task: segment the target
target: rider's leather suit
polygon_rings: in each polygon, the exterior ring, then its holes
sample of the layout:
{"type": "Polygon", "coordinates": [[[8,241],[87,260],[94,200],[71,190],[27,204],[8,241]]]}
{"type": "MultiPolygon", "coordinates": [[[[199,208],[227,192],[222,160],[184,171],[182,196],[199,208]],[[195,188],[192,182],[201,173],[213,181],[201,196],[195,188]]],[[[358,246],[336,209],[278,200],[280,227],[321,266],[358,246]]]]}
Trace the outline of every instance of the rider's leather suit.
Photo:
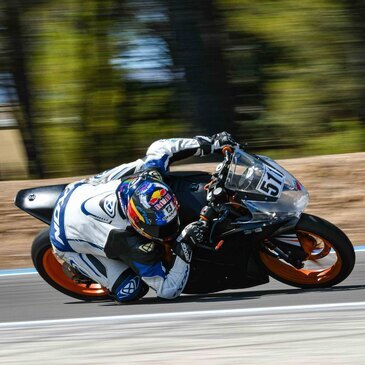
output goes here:
{"type": "Polygon", "coordinates": [[[191,156],[202,156],[213,152],[214,148],[212,138],[200,136],[194,138],[180,138],[155,141],[148,149],[145,158],[121,165],[85,180],[78,181],[68,185],[58,200],[54,212],[50,232],[50,237],[55,253],[78,271],[110,290],[118,301],[128,301],[137,299],[145,294],[149,287],[156,291],[157,295],[162,298],[171,299],[179,296],[184,288],[189,276],[189,263],[175,255],[171,267],[165,267],[161,260],[163,247],[137,234],[131,227],[129,222],[118,201],[116,192],[124,177],[136,174],[145,170],[156,169],[163,175],[167,173],[170,163],[191,156]]]}

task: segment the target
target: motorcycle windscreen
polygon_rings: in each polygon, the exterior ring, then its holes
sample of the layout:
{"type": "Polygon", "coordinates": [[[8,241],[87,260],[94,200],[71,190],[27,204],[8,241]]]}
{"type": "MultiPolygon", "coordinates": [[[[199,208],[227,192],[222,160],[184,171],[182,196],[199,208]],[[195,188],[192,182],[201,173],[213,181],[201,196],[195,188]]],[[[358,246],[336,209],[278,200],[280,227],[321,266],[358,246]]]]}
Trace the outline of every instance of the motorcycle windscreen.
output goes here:
{"type": "Polygon", "coordinates": [[[261,195],[263,200],[268,200],[272,201],[279,198],[283,189],[285,181],[285,177],[283,173],[253,157],[237,149],[233,155],[225,185],[229,190],[240,191],[248,194],[252,193],[261,195]],[[265,199],[265,197],[269,198],[271,199],[265,199]]]}
{"type": "Polygon", "coordinates": [[[250,211],[254,219],[276,219],[283,216],[295,216],[299,217],[304,210],[308,202],[308,194],[304,187],[288,172],[273,160],[265,157],[261,159],[256,158],[240,150],[236,150],[233,156],[229,171],[226,180],[225,187],[236,192],[238,197],[242,202],[250,211]]]}

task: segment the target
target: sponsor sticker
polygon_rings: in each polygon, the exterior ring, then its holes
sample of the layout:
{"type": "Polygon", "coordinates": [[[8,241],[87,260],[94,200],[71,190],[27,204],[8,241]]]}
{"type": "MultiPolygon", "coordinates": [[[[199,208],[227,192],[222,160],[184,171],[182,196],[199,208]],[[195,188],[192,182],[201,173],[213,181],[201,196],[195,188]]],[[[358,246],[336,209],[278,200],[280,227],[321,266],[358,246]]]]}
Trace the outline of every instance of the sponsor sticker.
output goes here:
{"type": "Polygon", "coordinates": [[[163,217],[162,219],[167,222],[169,222],[175,218],[177,214],[177,212],[173,203],[174,202],[171,202],[161,211],[163,215],[163,217]]]}
{"type": "Polygon", "coordinates": [[[149,199],[149,204],[154,205],[162,199],[166,194],[166,189],[160,189],[153,192],[153,193],[150,200],[149,199]]]}
{"type": "Polygon", "coordinates": [[[150,201],[149,199],[149,204],[153,206],[158,211],[165,207],[172,199],[172,198],[171,194],[167,193],[166,189],[158,189],[160,190],[156,190],[152,195],[150,201]]]}
{"type": "Polygon", "coordinates": [[[141,186],[137,191],[137,195],[144,194],[151,188],[152,184],[148,182],[146,182],[141,185],[141,186]]]}
{"type": "Polygon", "coordinates": [[[144,252],[147,253],[149,253],[153,251],[155,246],[156,245],[152,242],[150,242],[139,246],[139,249],[144,252]]]}

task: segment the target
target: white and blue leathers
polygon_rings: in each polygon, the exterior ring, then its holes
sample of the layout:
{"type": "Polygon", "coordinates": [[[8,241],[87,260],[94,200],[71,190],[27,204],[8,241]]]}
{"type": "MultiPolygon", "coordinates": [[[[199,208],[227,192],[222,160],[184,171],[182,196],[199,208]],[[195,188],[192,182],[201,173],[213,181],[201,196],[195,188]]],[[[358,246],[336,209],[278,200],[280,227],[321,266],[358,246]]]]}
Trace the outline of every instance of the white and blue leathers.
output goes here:
{"type": "MultiPolygon", "coordinates": [[[[156,169],[163,175],[168,171],[171,162],[191,156],[202,156],[213,152],[216,147],[210,137],[198,137],[192,138],[180,138],[155,141],[148,149],[145,158],[121,165],[90,178],[69,184],[59,198],[54,211],[50,232],[50,236],[54,251],[57,255],[79,271],[113,292],[119,301],[136,299],[142,290],[141,278],[150,288],[154,289],[159,297],[171,299],[180,295],[188,279],[189,271],[189,264],[176,256],[173,266],[167,271],[160,260],[146,263],[142,260],[128,261],[132,263],[133,272],[125,262],[109,258],[104,250],[112,230],[126,230],[130,224],[120,206],[116,192],[123,178],[151,168],[156,169]]],[[[140,255],[148,255],[156,249],[157,244],[150,242],[146,243],[144,238],[140,244],[134,243],[134,249],[140,255]]]]}

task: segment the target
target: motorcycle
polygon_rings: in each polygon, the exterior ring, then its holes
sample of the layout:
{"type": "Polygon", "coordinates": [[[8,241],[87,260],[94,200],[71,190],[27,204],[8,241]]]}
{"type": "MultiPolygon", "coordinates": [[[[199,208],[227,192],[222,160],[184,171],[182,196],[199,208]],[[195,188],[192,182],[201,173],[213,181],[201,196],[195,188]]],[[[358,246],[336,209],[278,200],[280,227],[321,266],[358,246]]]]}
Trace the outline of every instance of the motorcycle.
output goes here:
{"type": "MultiPolygon", "coordinates": [[[[202,172],[175,172],[168,175],[166,181],[175,193],[180,205],[179,214],[182,226],[199,219],[202,208],[208,205],[216,214],[212,220],[210,234],[206,242],[195,248],[188,282],[183,292],[190,294],[205,294],[230,289],[243,289],[267,283],[270,276],[286,284],[300,288],[328,288],[340,283],[350,275],[355,263],[355,255],[353,247],[347,236],[336,226],[323,219],[304,212],[309,200],[308,192],[299,181],[275,161],[265,156],[248,153],[243,146],[238,145],[233,149],[227,146],[223,148],[224,159],[217,167],[213,174],[202,172]]],[[[65,294],[78,299],[88,301],[111,299],[108,290],[80,273],[61,260],[54,254],[49,238],[49,229],[44,229],[34,240],[31,251],[33,263],[40,276],[51,286],[65,294]]],[[[31,215],[49,225],[58,198],[67,185],[63,184],[20,190],[15,199],[16,206],[31,215]]],[[[165,259],[168,261],[170,250],[167,246],[165,259]]]]}

